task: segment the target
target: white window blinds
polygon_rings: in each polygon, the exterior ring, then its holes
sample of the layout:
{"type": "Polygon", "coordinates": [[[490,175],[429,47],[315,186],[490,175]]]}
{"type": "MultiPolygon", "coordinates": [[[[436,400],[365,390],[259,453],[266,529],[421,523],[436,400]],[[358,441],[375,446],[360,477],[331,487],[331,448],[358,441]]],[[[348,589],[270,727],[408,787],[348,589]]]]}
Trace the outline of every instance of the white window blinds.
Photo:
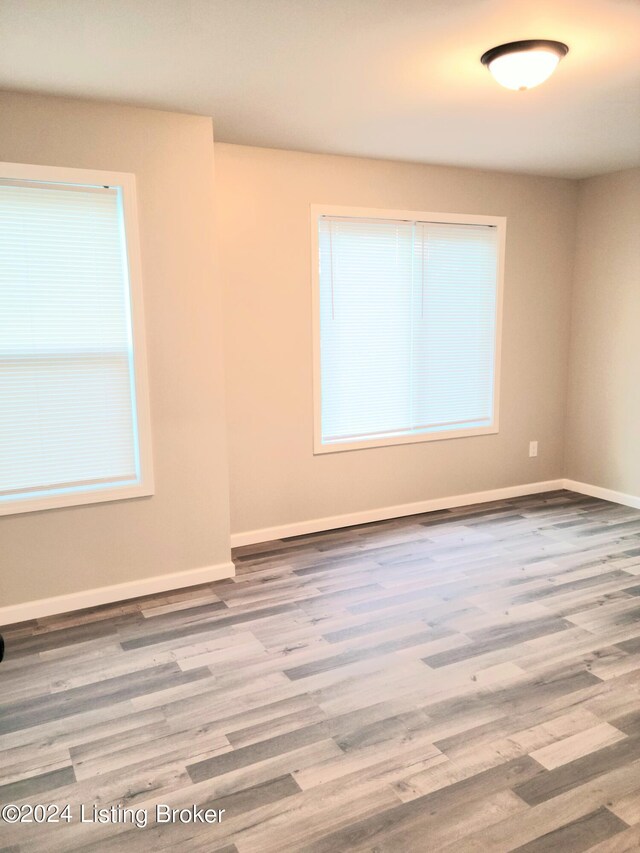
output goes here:
{"type": "Polygon", "coordinates": [[[319,300],[320,322],[321,444],[325,446],[372,442],[404,436],[443,437],[468,431],[489,431],[494,421],[498,247],[497,227],[488,225],[320,216],[319,221],[319,300]]]}
{"type": "Polygon", "coordinates": [[[131,486],[140,482],[140,473],[129,283],[121,189],[7,180],[0,182],[0,505],[29,508],[29,500],[49,497],[131,486]]]}

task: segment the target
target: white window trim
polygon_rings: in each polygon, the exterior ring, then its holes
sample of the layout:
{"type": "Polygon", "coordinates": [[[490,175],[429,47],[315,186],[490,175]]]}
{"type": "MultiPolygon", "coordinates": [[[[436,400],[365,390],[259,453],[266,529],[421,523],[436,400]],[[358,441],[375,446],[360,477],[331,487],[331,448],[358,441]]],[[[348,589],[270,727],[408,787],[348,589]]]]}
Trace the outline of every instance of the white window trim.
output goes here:
{"type": "Polygon", "coordinates": [[[483,215],[400,210],[312,204],[310,208],[311,216],[312,308],[314,431],[313,455],[388,446],[495,434],[499,432],[499,406],[505,251],[506,217],[483,215]],[[496,331],[494,373],[494,399],[492,423],[488,426],[399,436],[375,437],[367,440],[329,444],[322,444],[321,406],[320,297],[318,219],[322,216],[339,216],[357,218],[422,221],[474,225],[489,225],[497,227],[498,242],[497,292],[496,297],[496,331]]]}
{"type": "Polygon", "coordinates": [[[154,484],[144,314],[135,174],[129,173],[11,163],[0,163],[0,178],[16,180],[102,187],[121,187],[129,278],[137,427],[140,474],[140,482],[132,485],[90,489],[40,497],[28,497],[0,504],[0,516],[28,512],[149,496],[154,494],[154,484]]]}

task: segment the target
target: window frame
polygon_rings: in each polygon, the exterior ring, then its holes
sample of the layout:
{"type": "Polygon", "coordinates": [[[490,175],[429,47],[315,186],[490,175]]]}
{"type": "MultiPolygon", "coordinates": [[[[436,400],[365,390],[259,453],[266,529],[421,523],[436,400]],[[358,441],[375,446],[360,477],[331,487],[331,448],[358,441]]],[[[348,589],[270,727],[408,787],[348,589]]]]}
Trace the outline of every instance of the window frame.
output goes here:
{"type": "Polygon", "coordinates": [[[0,179],[115,188],[121,190],[124,235],[127,263],[133,357],[133,375],[135,390],[135,429],[140,473],[138,482],[130,485],[80,488],[64,493],[20,498],[0,502],[0,516],[149,496],[154,494],[154,485],[150,411],[142,280],[135,175],[132,173],[0,162],[0,179]]]}
{"type": "Polygon", "coordinates": [[[499,430],[500,379],[506,230],[507,218],[502,216],[417,211],[314,204],[310,204],[311,232],[312,296],[313,388],[313,454],[317,455],[363,449],[497,434],[499,430]],[[362,219],[420,221],[467,225],[488,225],[496,227],[498,242],[496,281],[496,326],[494,360],[494,385],[492,422],[488,426],[471,428],[436,431],[397,436],[383,436],[362,440],[322,444],[321,336],[320,317],[319,220],[321,216],[338,216],[362,219]]]}

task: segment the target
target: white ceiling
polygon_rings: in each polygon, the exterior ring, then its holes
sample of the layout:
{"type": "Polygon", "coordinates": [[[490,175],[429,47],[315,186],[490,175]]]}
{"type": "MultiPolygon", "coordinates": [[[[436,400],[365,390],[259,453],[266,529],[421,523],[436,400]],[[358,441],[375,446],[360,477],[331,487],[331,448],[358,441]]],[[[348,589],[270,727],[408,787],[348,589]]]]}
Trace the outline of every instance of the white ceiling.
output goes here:
{"type": "Polygon", "coordinates": [[[251,145],[491,168],[578,178],[640,164],[640,0],[0,0],[0,88],[97,98],[212,115],[217,140],[251,145]],[[497,43],[528,38],[550,38],[566,42],[571,50],[552,78],[538,89],[520,93],[500,88],[479,61],[480,54],[497,43]]]}

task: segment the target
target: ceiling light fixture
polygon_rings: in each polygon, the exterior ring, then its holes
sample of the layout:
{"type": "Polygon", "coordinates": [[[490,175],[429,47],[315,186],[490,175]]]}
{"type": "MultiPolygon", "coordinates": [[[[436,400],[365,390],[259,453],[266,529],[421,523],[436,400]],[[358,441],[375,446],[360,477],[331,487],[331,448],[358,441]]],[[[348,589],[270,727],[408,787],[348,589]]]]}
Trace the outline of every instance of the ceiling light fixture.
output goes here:
{"type": "Polygon", "coordinates": [[[569,48],[566,44],[556,41],[536,39],[512,42],[492,48],[482,55],[481,61],[490,71],[499,84],[509,89],[523,91],[539,85],[551,76],[559,62],[568,52],[569,48]]]}

